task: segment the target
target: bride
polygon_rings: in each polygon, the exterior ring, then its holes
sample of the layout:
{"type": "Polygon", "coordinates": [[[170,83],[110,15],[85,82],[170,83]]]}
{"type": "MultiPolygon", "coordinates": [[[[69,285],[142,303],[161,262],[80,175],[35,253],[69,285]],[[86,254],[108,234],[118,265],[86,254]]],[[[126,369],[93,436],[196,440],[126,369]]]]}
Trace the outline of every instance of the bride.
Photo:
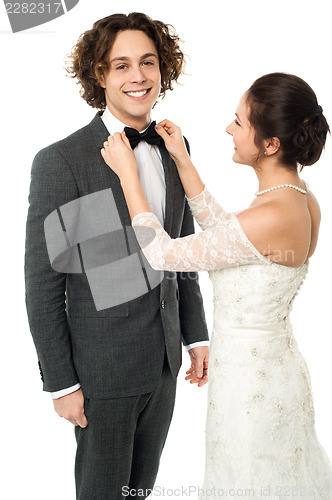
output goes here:
{"type": "MultiPolygon", "coordinates": [[[[137,238],[150,264],[155,269],[177,271],[208,270],[214,289],[214,323],[211,342],[206,443],[207,448],[204,484],[200,491],[200,499],[250,496],[254,498],[324,500],[332,498],[332,465],[316,437],[314,412],[310,381],[306,364],[297,347],[289,317],[294,299],[308,271],[309,261],[316,247],[320,222],[319,203],[299,175],[304,166],[313,164],[320,158],[329,128],[315,94],[308,84],[294,75],[275,73],[258,78],[242,97],[236,112],[236,118],[225,130],[233,137],[235,162],[251,166],[257,176],[259,185],[255,198],[247,210],[236,213],[227,213],[205,187],[187,153],[180,129],[166,119],[156,127],[175,163],[192,212],[203,231],[183,238],[171,239],[149,207],[140,185],[135,158],[125,133],[110,136],[101,151],[104,160],[119,176],[137,238]]],[[[203,383],[196,372],[191,370],[187,378],[193,383],[203,383]]]]}

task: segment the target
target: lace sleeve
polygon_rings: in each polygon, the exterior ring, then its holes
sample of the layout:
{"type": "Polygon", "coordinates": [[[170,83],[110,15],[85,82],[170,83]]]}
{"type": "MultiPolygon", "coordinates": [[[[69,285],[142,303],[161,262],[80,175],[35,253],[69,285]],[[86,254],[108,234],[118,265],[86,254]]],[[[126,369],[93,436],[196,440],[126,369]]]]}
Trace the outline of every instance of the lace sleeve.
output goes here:
{"type": "Polygon", "coordinates": [[[198,195],[191,199],[187,198],[192,213],[199,225],[203,230],[214,227],[222,220],[226,219],[231,215],[225,211],[211,194],[205,186],[203,191],[198,195]]]}
{"type": "Polygon", "coordinates": [[[147,259],[152,267],[157,270],[182,271],[190,271],[213,270],[264,261],[271,262],[266,257],[262,256],[247,238],[235,214],[229,212],[225,218],[221,218],[216,226],[205,230],[199,233],[190,235],[182,238],[172,239],[165,231],[154,214],[145,212],[133,218],[132,224],[139,243],[147,259]]]}

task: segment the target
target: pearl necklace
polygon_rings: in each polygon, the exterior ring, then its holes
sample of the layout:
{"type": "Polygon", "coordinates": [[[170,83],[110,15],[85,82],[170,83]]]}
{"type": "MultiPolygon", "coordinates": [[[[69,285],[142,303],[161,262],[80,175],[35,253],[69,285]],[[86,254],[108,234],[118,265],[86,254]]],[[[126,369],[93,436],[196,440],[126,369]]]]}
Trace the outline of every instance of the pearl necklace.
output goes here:
{"type": "Polygon", "coordinates": [[[266,193],[280,188],[289,187],[294,189],[302,193],[303,194],[308,194],[310,190],[309,191],[309,187],[306,181],[303,180],[304,183],[306,187],[306,189],[303,189],[297,186],[290,184],[283,184],[275,186],[265,190],[256,192],[255,195],[255,196],[259,196],[266,193]]]}

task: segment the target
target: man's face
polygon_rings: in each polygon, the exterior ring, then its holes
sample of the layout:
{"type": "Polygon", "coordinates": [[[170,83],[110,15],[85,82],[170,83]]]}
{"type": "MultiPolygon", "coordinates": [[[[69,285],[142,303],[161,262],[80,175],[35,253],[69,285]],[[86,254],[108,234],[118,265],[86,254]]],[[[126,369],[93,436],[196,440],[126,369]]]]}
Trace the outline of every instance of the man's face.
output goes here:
{"type": "Polygon", "coordinates": [[[144,129],[150,122],[150,112],[160,93],[161,87],[161,75],[159,65],[159,58],[155,44],[143,31],[128,30],[120,32],[117,36],[109,54],[110,70],[101,83],[101,87],[105,88],[106,103],[108,108],[115,117],[127,125],[140,131],[144,129]]]}

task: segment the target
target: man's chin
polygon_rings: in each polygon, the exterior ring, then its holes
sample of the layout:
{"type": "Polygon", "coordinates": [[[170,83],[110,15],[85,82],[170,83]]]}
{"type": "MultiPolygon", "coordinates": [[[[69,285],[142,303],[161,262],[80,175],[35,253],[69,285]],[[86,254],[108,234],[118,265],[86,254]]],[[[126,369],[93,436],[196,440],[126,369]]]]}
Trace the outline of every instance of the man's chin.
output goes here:
{"type": "Polygon", "coordinates": [[[152,109],[152,105],[146,105],[146,102],[144,106],[136,106],[134,102],[134,105],[130,107],[130,108],[126,110],[126,114],[132,118],[141,120],[150,115],[152,109]]]}

